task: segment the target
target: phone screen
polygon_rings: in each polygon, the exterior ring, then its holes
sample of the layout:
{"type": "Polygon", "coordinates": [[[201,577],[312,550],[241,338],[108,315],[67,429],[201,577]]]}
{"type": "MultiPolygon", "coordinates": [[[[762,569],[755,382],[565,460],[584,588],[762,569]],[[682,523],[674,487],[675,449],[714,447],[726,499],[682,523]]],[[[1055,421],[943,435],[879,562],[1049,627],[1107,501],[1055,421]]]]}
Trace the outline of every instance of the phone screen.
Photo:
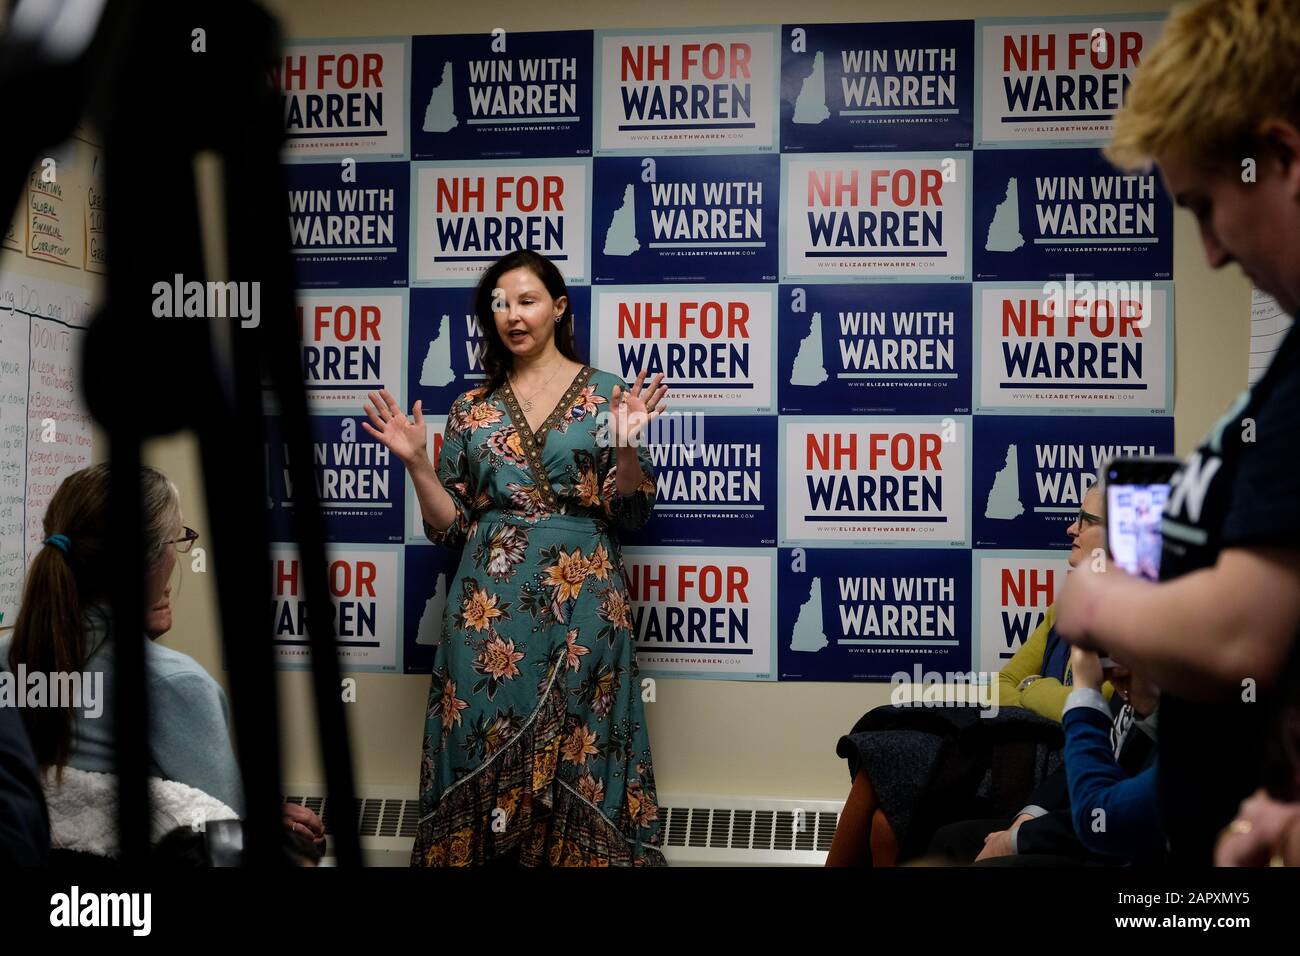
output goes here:
{"type": "Polygon", "coordinates": [[[1108,546],[1113,560],[1128,572],[1153,581],[1158,580],[1162,545],[1160,526],[1162,512],[1171,487],[1167,483],[1123,484],[1107,483],[1108,546]]]}

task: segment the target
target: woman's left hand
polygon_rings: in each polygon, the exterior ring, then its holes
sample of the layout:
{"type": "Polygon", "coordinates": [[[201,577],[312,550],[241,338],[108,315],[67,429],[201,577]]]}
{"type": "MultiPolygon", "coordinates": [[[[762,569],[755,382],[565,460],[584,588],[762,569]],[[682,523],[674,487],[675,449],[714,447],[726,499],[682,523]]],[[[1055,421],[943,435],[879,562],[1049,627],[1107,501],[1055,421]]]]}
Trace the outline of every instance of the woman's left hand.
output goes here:
{"type": "Polygon", "coordinates": [[[614,386],[611,404],[611,422],[612,442],[615,448],[630,447],[640,438],[648,424],[661,414],[667,404],[664,400],[668,387],[661,385],[663,374],[658,372],[649,386],[643,386],[646,373],[643,369],[638,373],[631,389],[625,390],[619,385],[614,386]]]}

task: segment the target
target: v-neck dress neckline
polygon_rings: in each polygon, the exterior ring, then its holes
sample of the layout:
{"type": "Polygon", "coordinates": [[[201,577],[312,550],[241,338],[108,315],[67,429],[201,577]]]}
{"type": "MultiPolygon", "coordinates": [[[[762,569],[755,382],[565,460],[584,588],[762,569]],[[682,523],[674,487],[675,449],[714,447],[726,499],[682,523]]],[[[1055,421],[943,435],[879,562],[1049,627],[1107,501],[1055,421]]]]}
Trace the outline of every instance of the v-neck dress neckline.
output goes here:
{"type": "Polygon", "coordinates": [[[548,431],[554,427],[557,415],[570,409],[574,401],[595,373],[595,368],[584,364],[549,414],[534,432],[522,410],[508,378],[503,382],[502,393],[512,423],[520,433],[522,448],[528,459],[536,487],[540,490],[547,505],[553,510],[558,509],[558,503],[541,456],[548,431]]]}

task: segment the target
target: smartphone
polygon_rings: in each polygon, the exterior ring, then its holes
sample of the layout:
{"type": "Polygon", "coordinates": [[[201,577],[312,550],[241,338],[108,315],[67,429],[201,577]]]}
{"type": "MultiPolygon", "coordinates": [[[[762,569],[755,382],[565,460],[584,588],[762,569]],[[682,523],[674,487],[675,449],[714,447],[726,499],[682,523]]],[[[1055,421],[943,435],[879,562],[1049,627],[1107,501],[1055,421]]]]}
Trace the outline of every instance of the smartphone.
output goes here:
{"type": "Polygon", "coordinates": [[[1104,466],[1103,473],[1106,506],[1107,544],[1112,560],[1129,573],[1154,581],[1158,580],[1162,545],[1160,528],[1163,509],[1170,492],[1170,479],[1181,463],[1178,459],[1169,456],[1114,458],[1104,466]]]}
{"type": "MultiPolygon", "coordinates": [[[[1107,543],[1111,559],[1129,573],[1154,581],[1158,580],[1162,546],[1160,527],[1164,505],[1169,495],[1171,477],[1182,462],[1169,456],[1115,458],[1106,463],[1100,476],[1106,503],[1107,543]]],[[[1116,667],[1114,660],[1101,651],[1102,670],[1116,667]]]]}

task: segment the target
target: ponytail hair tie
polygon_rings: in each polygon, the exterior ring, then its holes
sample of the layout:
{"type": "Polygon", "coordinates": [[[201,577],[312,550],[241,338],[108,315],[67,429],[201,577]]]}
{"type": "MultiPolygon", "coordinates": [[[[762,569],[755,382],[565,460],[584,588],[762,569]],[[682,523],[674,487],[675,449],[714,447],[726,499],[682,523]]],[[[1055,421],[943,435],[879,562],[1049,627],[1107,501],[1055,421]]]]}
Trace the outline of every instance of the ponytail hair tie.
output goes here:
{"type": "Polygon", "coordinates": [[[43,544],[52,545],[56,547],[66,555],[68,552],[71,541],[70,538],[62,534],[55,534],[44,539],[43,544]]]}

